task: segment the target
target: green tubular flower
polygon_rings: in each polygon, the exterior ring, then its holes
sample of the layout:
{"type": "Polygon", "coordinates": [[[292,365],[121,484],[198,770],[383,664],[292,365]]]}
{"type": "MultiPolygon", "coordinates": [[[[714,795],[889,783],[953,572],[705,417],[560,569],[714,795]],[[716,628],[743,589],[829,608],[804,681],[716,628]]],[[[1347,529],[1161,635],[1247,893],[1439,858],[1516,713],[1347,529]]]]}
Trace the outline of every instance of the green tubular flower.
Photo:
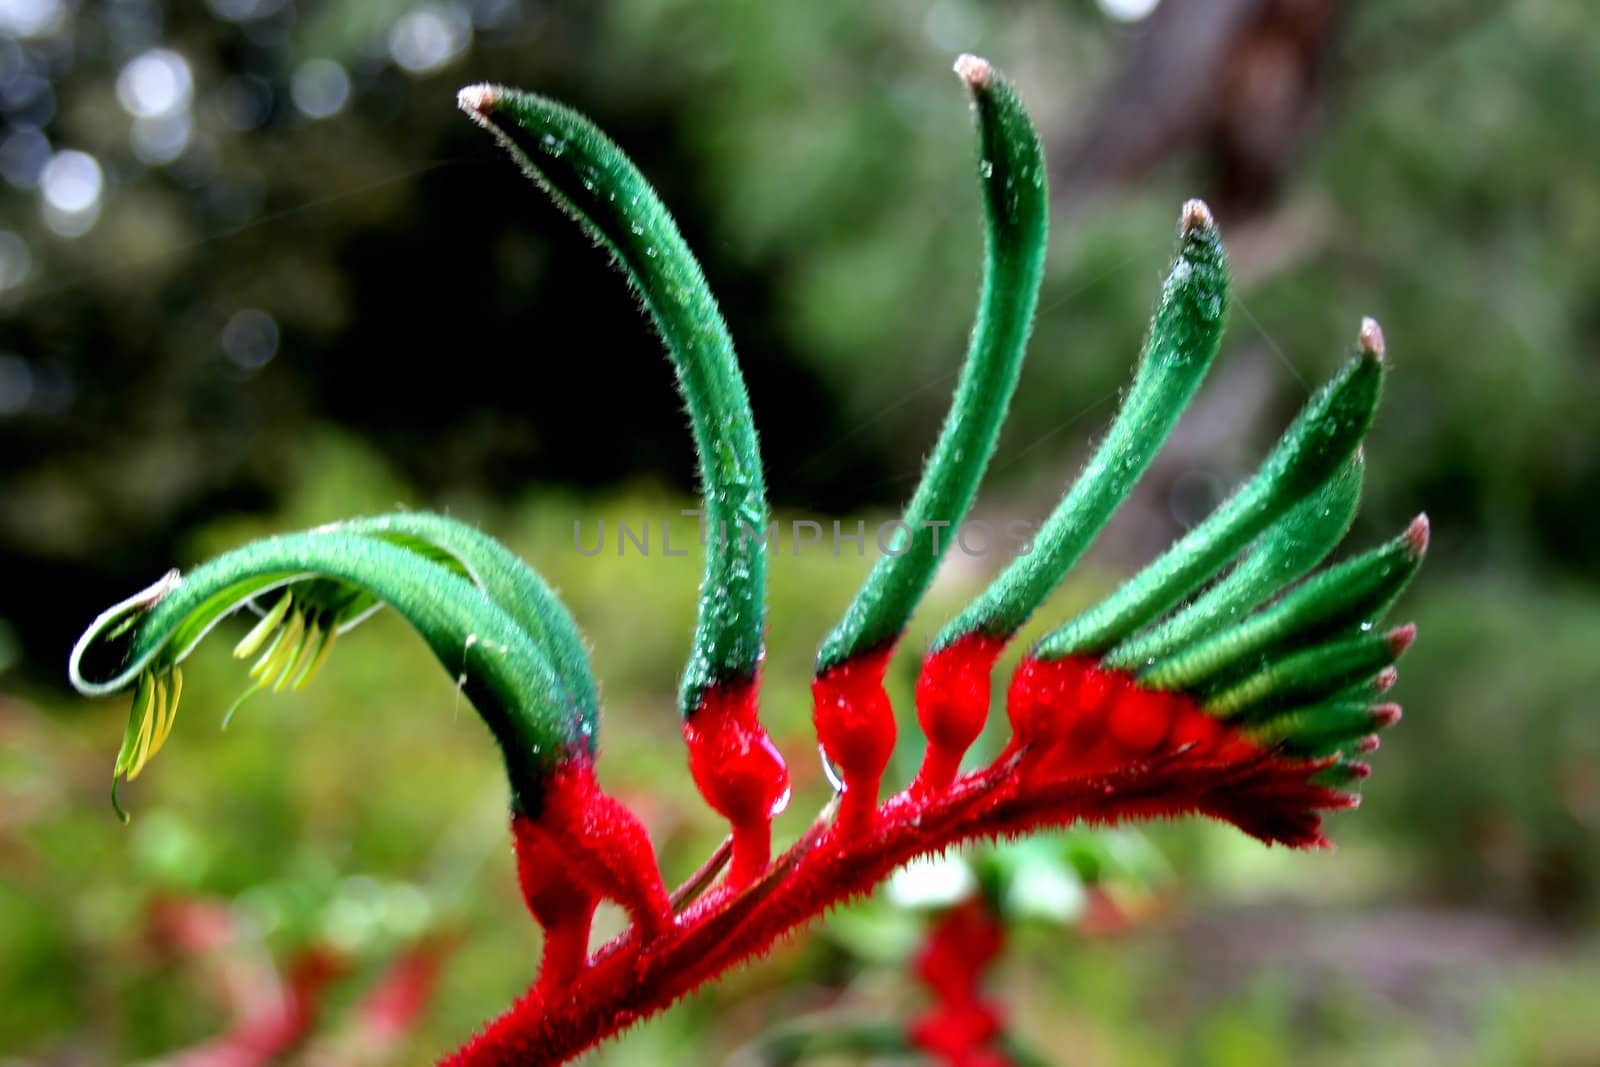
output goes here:
{"type": "Polygon", "coordinates": [[[1415,639],[1415,628],[1409,625],[1386,633],[1367,633],[1270,658],[1259,670],[1204,697],[1201,704],[1208,713],[1224,719],[1246,719],[1259,716],[1263,710],[1316,703],[1333,697],[1348,686],[1362,682],[1393,663],[1415,639]]]}
{"type": "Polygon", "coordinates": [[[691,421],[703,485],[707,547],[693,647],[680,689],[680,711],[690,716],[711,687],[753,679],[761,659],[764,622],[767,506],[757,437],[733,343],[699,265],[658,195],[619,147],[583,115],[546,97],[498,86],[479,85],[460,91],[461,109],[495,135],[533,181],[611,255],[642,300],[671,357],[691,421]]]}
{"type": "Polygon", "coordinates": [[[1155,627],[1115,647],[1103,658],[1106,665],[1115,669],[1138,670],[1236,622],[1255,607],[1295,581],[1325,558],[1341,541],[1353,521],[1359,502],[1364,464],[1358,454],[1320,490],[1306,497],[1260,536],[1254,549],[1225,577],[1188,605],[1155,627]]]}
{"type": "Polygon", "coordinates": [[[398,512],[337,523],[338,530],[388,541],[435,559],[470,580],[522,627],[536,646],[547,656],[566,693],[581,715],[591,751],[595,743],[598,724],[598,693],[587,649],[573,616],[541,576],[502,544],[469,524],[442,515],[423,512],[398,512]]]}
{"type": "Polygon", "coordinates": [[[1100,603],[1040,641],[1032,654],[1044,660],[1077,655],[1100,655],[1180,602],[1307,494],[1315,491],[1342,468],[1370,427],[1378,404],[1384,372],[1382,334],[1370,318],[1363,323],[1358,352],[1308,403],[1253,479],[1185,537],[1100,603]]]}
{"type": "Polygon", "coordinates": [[[1245,727],[1246,734],[1260,744],[1281,749],[1291,755],[1315,758],[1336,754],[1360,738],[1368,737],[1398,721],[1400,714],[1398,706],[1391,704],[1374,704],[1358,700],[1332,700],[1317,705],[1281,711],[1245,727]]]}
{"type": "Polygon", "coordinates": [[[1274,604],[1226,630],[1207,636],[1171,653],[1138,674],[1141,686],[1163,691],[1192,691],[1210,686],[1256,662],[1269,653],[1306,645],[1316,639],[1376,625],[1419,569],[1428,541],[1428,525],[1425,516],[1418,516],[1403,533],[1386,544],[1315,575],[1274,604]]]}
{"type": "Polygon", "coordinates": [[[229,552],[180,578],[175,573],[103,614],[78,642],[68,666],[72,682],[84,694],[102,695],[135,685],[134,706],[114,774],[134,778],[169,734],[182,686],[176,666],[217,622],[249,600],[282,590],[275,605],[234,651],[242,657],[262,653],[251,673],[260,688],[304,684],[327,653],[332,635],[362,619],[377,601],[391,606],[415,628],[485,720],[504,754],[518,810],[537,812],[544,778],[558,762],[588,747],[590,732],[543,651],[511,617],[474,585],[447,568],[396,545],[336,530],[268,538],[229,552]],[[92,664],[115,663],[103,676],[92,664]]]}
{"type": "Polygon", "coordinates": [[[1030,551],[1014,560],[983,594],[940,633],[933,645],[939,650],[972,633],[1008,640],[1058,584],[1121,504],[1166,440],[1214,360],[1227,312],[1228,271],[1219,232],[1205,203],[1194,199],[1183,206],[1178,249],[1149,329],[1134,381],[1111,427],[1089,463],[1041,529],[1030,551]]]}
{"type": "Polygon", "coordinates": [[[986,61],[964,55],[955,66],[973,94],[980,140],[980,172],[987,225],[986,258],[979,308],[962,374],[939,439],[903,518],[904,527],[891,553],[881,556],[843,617],[825,639],[817,657],[818,674],[893,643],[902,632],[971,504],[993,450],[1017,381],[1037,302],[1047,242],[1048,204],[1045,164],[1036,132],[1013,88],[986,61]]]}

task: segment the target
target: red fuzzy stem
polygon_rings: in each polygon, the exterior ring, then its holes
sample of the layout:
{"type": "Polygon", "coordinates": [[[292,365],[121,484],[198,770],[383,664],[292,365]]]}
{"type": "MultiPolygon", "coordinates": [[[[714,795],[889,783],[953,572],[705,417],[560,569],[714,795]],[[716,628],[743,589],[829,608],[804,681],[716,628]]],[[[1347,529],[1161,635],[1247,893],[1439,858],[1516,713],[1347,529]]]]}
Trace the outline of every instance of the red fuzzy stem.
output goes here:
{"type": "Polygon", "coordinates": [[[169,1056],[165,1061],[180,1067],[261,1067],[281,1061],[304,1042],[315,1026],[328,985],[346,969],[346,962],[329,949],[309,949],[293,960],[280,987],[267,991],[260,1001],[245,1006],[245,1012],[222,1037],[169,1056]]]}
{"type": "Polygon", "coordinates": [[[599,894],[575,881],[562,859],[557,843],[536,822],[517,813],[512,820],[512,831],[520,884],[530,911],[543,930],[543,952],[540,968],[540,988],[560,988],[573,978],[586,960],[592,920],[600,899],[599,894]]]}
{"type": "Polygon", "coordinates": [[[939,1063],[964,1066],[1006,1063],[1004,1055],[991,1047],[1003,1023],[998,1009],[981,998],[982,976],[1004,945],[1004,931],[986,902],[974,898],[942,914],[915,960],[916,972],[935,1000],[928,1011],[913,1021],[908,1034],[912,1045],[937,1058],[939,1063]]]}
{"type": "Polygon", "coordinates": [[[1098,670],[1090,661],[1025,661],[1013,682],[1008,709],[1020,738],[993,765],[921,795],[908,791],[875,805],[887,734],[877,713],[885,652],[856,672],[842,667],[817,680],[818,724],[848,782],[838,819],[830,829],[824,816],[800,841],[741,889],[726,885],[690,903],[656,929],[630,929],[604,948],[555,997],[531,993],[446,1062],[479,1065],[536,1065],[562,1062],[664,1007],[724,971],[768,950],[780,939],[829,908],[868,891],[906,861],[965,842],[1072,824],[1202,814],[1228,821],[1262,840],[1297,847],[1323,846],[1318,810],[1352,806],[1355,798],[1308,781],[1332,761],[1292,759],[1261,748],[1204,713],[1188,697],[1138,690],[1126,674],[1098,670]],[[859,800],[849,816],[850,789],[861,789],[874,803],[859,800]],[[855,722],[869,735],[864,739],[840,728],[855,722]]]}
{"type": "Polygon", "coordinates": [[[537,990],[542,997],[553,998],[574,979],[587,962],[589,937],[592,927],[592,912],[584,922],[568,927],[545,927],[542,952],[539,966],[537,990]]]}
{"type": "Polygon", "coordinates": [[[703,900],[690,907],[658,939],[634,951],[627,933],[618,949],[601,952],[555,1004],[528,997],[491,1024],[448,1062],[466,1065],[554,1064],[564,1061],[654,1012],[722,972],[769,949],[777,940],[837,903],[866,892],[903,863],[953,844],[1079,822],[1108,823],[1129,818],[1201,812],[1236,821],[1249,833],[1296,847],[1323,844],[1314,808],[1349,806],[1345,794],[1304,784],[1323,763],[1281,760],[1258,753],[1247,765],[1188,764],[1181,753],[1113,775],[1024,784],[1010,762],[958,779],[946,794],[924,803],[905,794],[889,799],[869,833],[813,835],[774,864],[774,872],[744,893],[703,900]],[[1260,814],[1262,805],[1292,805],[1271,817],[1260,814]]]}
{"type": "Polygon", "coordinates": [[[400,1044],[414,1028],[433,1000],[444,959],[452,947],[449,940],[426,938],[408,949],[387,965],[379,981],[361,1000],[355,1008],[356,1021],[350,1041],[366,1055],[369,1063],[391,1059],[400,1044]]]}

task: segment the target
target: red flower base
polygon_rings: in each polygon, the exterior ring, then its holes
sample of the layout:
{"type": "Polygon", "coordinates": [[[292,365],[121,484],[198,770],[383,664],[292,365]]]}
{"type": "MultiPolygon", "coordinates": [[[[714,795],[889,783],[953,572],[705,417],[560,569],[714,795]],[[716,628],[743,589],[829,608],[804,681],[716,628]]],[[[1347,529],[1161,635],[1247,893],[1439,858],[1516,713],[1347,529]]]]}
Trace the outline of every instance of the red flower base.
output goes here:
{"type": "MultiPolygon", "coordinates": [[[[962,843],[1075,824],[1200,814],[1227,821],[1261,840],[1298,848],[1325,846],[1318,811],[1352,807],[1354,796],[1309,781],[1332,761],[1293,759],[1261,748],[1182,695],[1142,691],[1123,673],[1100,670],[1092,660],[1025,661],[1014,678],[1007,706],[1016,736],[1000,757],[986,768],[941,782],[942,772],[984,720],[974,702],[987,699],[987,677],[997,649],[977,640],[934,655],[918,689],[920,714],[946,742],[910,789],[871,805],[885,759],[883,716],[893,716],[879,683],[886,655],[817,685],[819,727],[850,723],[850,731],[818,731],[855,744],[828,749],[844,770],[839,819],[828,809],[792,846],[756,873],[736,868],[731,878],[696,896],[710,879],[703,871],[672,897],[674,911],[655,920],[654,859],[640,855],[633,830],[613,824],[621,810],[592,791],[592,775],[576,769],[553,804],[564,827],[562,845],[532,820],[519,816],[516,827],[521,872],[531,907],[547,931],[546,972],[527,995],[445,1062],[464,1065],[530,1065],[562,1062],[666,1006],[721,973],[770,949],[779,939],[836,905],[867,892],[909,860],[962,843]],[[551,901],[553,876],[585,871],[584,842],[628,841],[628,862],[605,865],[606,878],[624,877],[632,869],[643,888],[627,891],[648,916],[585,960],[581,958],[593,905],[587,896],[551,901]],[[950,730],[941,719],[962,720],[950,730]]],[[[712,763],[691,750],[701,789],[716,788],[712,763]]],[[[749,777],[751,762],[731,760],[728,774],[749,777]]],[[[744,782],[738,796],[766,795],[744,782]]],[[[760,743],[736,751],[768,753],[760,743]]]]}

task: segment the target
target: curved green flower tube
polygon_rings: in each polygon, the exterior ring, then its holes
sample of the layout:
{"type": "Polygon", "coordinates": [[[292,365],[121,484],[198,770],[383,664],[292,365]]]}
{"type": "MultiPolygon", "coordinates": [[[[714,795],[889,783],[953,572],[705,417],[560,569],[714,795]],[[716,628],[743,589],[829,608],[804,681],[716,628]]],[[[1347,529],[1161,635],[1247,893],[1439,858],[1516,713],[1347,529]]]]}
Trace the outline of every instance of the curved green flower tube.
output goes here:
{"type": "Polygon", "coordinates": [[[1048,196],[1043,152],[1028,115],[1012,87],[985,60],[963,55],[955,66],[971,91],[978,120],[981,179],[987,224],[986,259],[978,312],[963,371],[937,444],[903,518],[903,527],[892,550],[878,559],[860,591],[822,645],[816,660],[819,674],[898,639],[970,506],[995,445],[1016,385],[1037,302],[1048,236],[1048,196]]]}
{"type": "MultiPolygon", "coordinates": [[[[485,721],[502,750],[517,809],[531,815],[539,812],[544,778],[560,761],[586,748],[588,736],[583,719],[544,654],[513,618],[464,577],[395,544],[336,530],[267,538],[224,554],[180,578],[174,571],[149,589],[103,613],[76,644],[68,668],[73,685],[86,695],[101,695],[135,686],[134,710],[115,773],[134,778],[169,730],[176,709],[177,665],[220,620],[251,599],[282,588],[287,594],[262,622],[288,617],[257,668],[280,688],[310,667],[304,657],[321,654],[306,639],[310,624],[329,634],[360,620],[378,600],[392,607],[415,628],[485,721]],[[290,614],[287,599],[309,591],[309,608],[290,614]],[[114,663],[103,675],[94,678],[94,662],[114,663]]],[[[259,625],[239,646],[250,654],[265,641],[266,631],[259,625]]]]}
{"type": "Polygon", "coordinates": [[[1203,637],[1144,668],[1138,676],[1141,686],[1166,691],[1194,690],[1210,686],[1238,672],[1258,665],[1264,656],[1358,629],[1371,630],[1383,617],[1419,569],[1427,546],[1428,530],[1426,517],[1418,516],[1402,534],[1387,543],[1316,574],[1266,608],[1251,615],[1231,627],[1203,637]]]}
{"type": "Polygon", "coordinates": [[[440,514],[424,512],[397,512],[339,522],[334,528],[344,532],[381,539],[435,557],[473,582],[518,624],[550,662],[567,695],[583,719],[584,732],[592,751],[598,727],[598,694],[587,648],[571,613],[541,576],[500,542],[467,523],[440,514]]]}
{"type": "Polygon", "coordinates": [[[480,85],[461,90],[458,101],[464,111],[493,134],[536,183],[598,243],[607,249],[640,297],[669,352],[690,417],[703,483],[707,552],[692,650],[680,687],[680,711],[686,716],[695,713],[710,688],[753,678],[761,660],[764,628],[767,506],[757,436],[732,340],[698,263],[659,197],[624,152],[589,120],[572,109],[538,95],[499,86],[480,85]]]}
{"type": "Polygon", "coordinates": [[[1100,655],[1180,602],[1307,494],[1335,475],[1357,448],[1372,423],[1379,402],[1384,372],[1382,336],[1375,321],[1365,320],[1360,334],[1359,351],[1314,395],[1249,482],[1170,549],[1104,600],[1041,640],[1032,654],[1043,660],[1076,655],[1100,655]]]}
{"type": "Polygon", "coordinates": [[[1151,324],[1133,382],[1112,425],[1081,475],[1048,518],[1028,552],[1017,557],[995,581],[935,638],[935,651],[974,633],[1005,640],[1013,636],[1055,588],[1121,504],[1157,454],[1208,371],[1218,349],[1227,311],[1228,271],[1221,239],[1208,207],[1197,199],[1185,204],[1180,225],[1179,246],[1151,324]]]}
{"type": "Polygon", "coordinates": [[[1337,546],[1352,524],[1359,503],[1364,466],[1358,452],[1325,486],[1303,499],[1261,535],[1254,549],[1228,574],[1185,607],[1156,626],[1114,647],[1103,659],[1107,668],[1137,671],[1228,626],[1311,570],[1337,546]]]}

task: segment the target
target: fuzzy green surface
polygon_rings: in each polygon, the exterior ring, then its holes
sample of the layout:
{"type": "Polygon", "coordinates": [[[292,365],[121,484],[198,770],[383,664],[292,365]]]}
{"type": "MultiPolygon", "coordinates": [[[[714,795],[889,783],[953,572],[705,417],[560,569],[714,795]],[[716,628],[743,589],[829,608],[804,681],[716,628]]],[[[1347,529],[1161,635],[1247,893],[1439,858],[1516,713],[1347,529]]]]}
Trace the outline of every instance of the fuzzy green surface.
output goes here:
{"type": "Polygon", "coordinates": [[[598,739],[598,693],[587,650],[574,618],[552,589],[536,571],[498,541],[469,524],[438,514],[423,512],[400,512],[357,519],[338,524],[346,532],[400,543],[409,548],[417,541],[445,555],[521,628],[548,659],[582,723],[583,741],[592,754],[598,739]]]}
{"type": "Polygon", "coordinates": [[[1014,560],[992,585],[941,632],[934,645],[938,649],[974,632],[1010,638],[1057,585],[1131,491],[1165,441],[1211,365],[1218,347],[1227,310],[1228,274],[1224,249],[1215,225],[1202,224],[1183,234],[1149,329],[1134,381],[1111,427],[1088,464],[1041,529],[1030,551],[1014,560]]]}
{"type": "Polygon", "coordinates": [[[1247,727],[1247,733],[1261,745],[1282,746],[1293,753],[1313,757],[1333,754],[1355,739],[1369,735],[1385,726],[1385,720],[1376,712],[1371,704],[1363,701],[1333,700],[1310,706],[1282,711],[1247,727]]]}
{"type": "Polygon", "coordinates": [[[1025,109],[1010,85],[995,72],[987,80],[970,82],[977,114],[980,150],[979,172],[987,224],[985,269],[978,311],[965,363],[950,410],[916,492],[905,511],[893,552],[881,556],[842,618],[824,640],[817,656],[817,673],[897,639],[928,586],[957,528],[969,509],[994,448],[1018,378],[1037,303],[1048,236],[1048,192],[1042,148],[1025,109]]]}
{"type": "Polygon", "coordinates": [[[1045,660],[1080,654],[1098,655],[1171,608],[1217,571],[1243,547],[1305,495],[1331,476],[1353,453],[1371,425],[1381,394],[1384,366],[1380,359],[1362,353],[1346,363],[1309,401],[1252,480],[1164,554],[1091,609],[1042,639],[1034,653],[1045,660]]]}
{"type": "Polygon", "coordinates": [[[501,87],[462,91],[462,108],[495,135],[534,181],[612,256],[639,296],[670,354],[689,415],[703,483],[707,552],[693,645],[680,688],[680,711],[691,714],[709,687],[753,676],[761,659],[765,606],[767,504],[757,436],[732,340],[700,267],[663,202],[620,147],[577,111],[538,95],[501,87]]]}
{"type": "Polygon", "coordinates": [[[1136,671],[1226,628],[1320,563],[1339,543],[1352,525],[1359,503],[1365,465],[1357,455],[1321,489],[1302,500],[1263,533],[1252,551],[1226,576],[1184,608],[1151,629],[1115,647],[1105,658],[1107,667],[1136,671]]]}
{"type": "MultiPolygon", "coordinates": [[[[97,694],[125,687],[148,667],[179,662],[219,619],[257,594],[304,579],[336,582],[387,603],[417,631],[489,727],[505,758],[514,798],[525,812],[537,813],[544,773],[579,744],[584,731],[549,663],[510,616],[461,576],[400,547],[372,538],[329,532],[285,535],[251,543],[194,569],[138,620],[120,670],[103,682],[74,677],[80,690],[97,694]]],[[[83,648],[104,635],[90,631],[83,648]]]]}
{"type": "Polygon", "coordinates": [[[1251,616],[1233,628],[1200,641],[1155,663],[1140,675],[1140,684],[1153,689],[1181,690],[1203,685],[1289,642],[1300,644],[1347,629],[1375,626],[1418,570],[1422,557],[1404,533],[1390,542],[1316,574],[1268,608],[1251,616]]]}
{"type": "Polygon", "coordinates": [[[1367,633],[1359,636],[1289,653],[1271,660],[1255,673],[1204,699],[1202,704],[1208,712],[1224,718],[1252,717],[1265,709],[1319,702],[1334,696],[1346,687],[1371,677],[1396,660],[1398,653],[1387,633],[1367,633]]]}

